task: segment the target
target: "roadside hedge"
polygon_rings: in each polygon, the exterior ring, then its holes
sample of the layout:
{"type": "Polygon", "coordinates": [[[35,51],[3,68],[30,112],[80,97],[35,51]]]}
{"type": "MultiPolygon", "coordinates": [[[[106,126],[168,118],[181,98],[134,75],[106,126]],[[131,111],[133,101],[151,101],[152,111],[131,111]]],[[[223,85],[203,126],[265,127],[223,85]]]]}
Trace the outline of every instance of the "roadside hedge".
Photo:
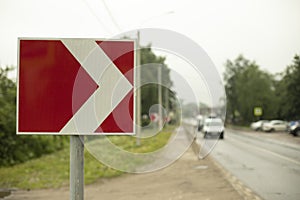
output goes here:
{"type": "Polygon", "coordinates": [[[33,158],[40,157],[41,155],[53,152],[63,148],[68,141],[68,136],[51,136],[29,135],[25,136],[21,135],[16,135],[16,83],[7,77],[7,75],[11,68],[0,68],[0,166],[12,165],[26,161],[33,158]]]}

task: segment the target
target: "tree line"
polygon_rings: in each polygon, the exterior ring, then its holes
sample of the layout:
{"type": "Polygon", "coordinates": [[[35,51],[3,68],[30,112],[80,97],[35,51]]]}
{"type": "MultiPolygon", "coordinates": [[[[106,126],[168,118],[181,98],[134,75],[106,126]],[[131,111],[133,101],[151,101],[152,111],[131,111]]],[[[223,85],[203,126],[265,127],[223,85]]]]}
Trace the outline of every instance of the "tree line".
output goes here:
{"type": "Polygon", "coordinates": [[[8,73],[13,69],[8,67],[6,69],[0,68],[0,166],[12,165],[23,162],[30,159],[38,157],[44,154],[50,153],[63,148],[66,144],[68,140],[66,136],[46,136],[36,135],[32,136],[26,135],[16,135],[16,83],[7,77],[8,73]]]}
{"type": "MultiPolygon", "coordinates": [[[[158,113],[158,107],[151,107],[154,105],[159,104],[158,97],[158,87],[161,87],[162,91],[162,105],[168,112],[173,111],[175,112],[177,107],[178,102],[177,102],[174,91],[169,90],[173,84],[171,80],[170,74],[170,70],[165,63],[166,58],[162,56],[155,55],[151,48],[151,44],[142,48],[141,49],[141,83],[142,87],[141,88],[141,105],[142,109],[141,112],[142,116],[149,116],[150,112],[154,112],[158,113]],[[159,75],[161,75],[161,82],[159,82],[159,75]],[[161,68],[161,73],[159,74],[159,68],[161,68]]],[[[142,119],[142,125],[144,126],[148,125],[150,121],[149,117],[142,119]]],[[[168,113],[162,113],[165,115],[168,113]]]]}
{"type": "Polygon", "coordinates": [[[225,66],[224,78],[227,101],[227,109],[226,118],[229,123],[246,125],[253,121],[260,119],[265,119],[300,120],[300,59],[298,55],[295,55],[290,65],[288,65],[284,71],[276,74],[272,74],[266,71],[260,69],[260,66],[255,61],[251,61],[240,55],[234,61],[228,60],[226,61],[225,66]],[[261,107],[263,112],[261,116],[254,116],[254,107],[261,107]]]}

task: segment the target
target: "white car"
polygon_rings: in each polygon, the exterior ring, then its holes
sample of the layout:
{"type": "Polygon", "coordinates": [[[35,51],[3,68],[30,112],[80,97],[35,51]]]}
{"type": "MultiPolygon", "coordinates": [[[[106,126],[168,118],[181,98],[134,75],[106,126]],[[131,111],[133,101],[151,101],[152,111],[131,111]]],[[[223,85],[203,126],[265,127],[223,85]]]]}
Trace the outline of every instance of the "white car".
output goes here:
{"type": "Polygon", "coordinates": [[[220,139],[224,139],[224,124],[222,120],[223,119],[217,118],[207,118],[205,120],[203,128],[204,138],[207,138],[208,135],[215,135],[219,136],[220,139]]]}
{"type": "Polygon", "coordinates": [[[285,121],[279,120],[273,120],[271,121],[263,124],[262,130],[267,132],[278,131],[287,131],[288,127],[287,123],[285,121]]]}
{"type": "Polygon", "coordinates": [[[251,123],[250,127],[252,127],[250,128],[256,131],[262,130],[262,128],[263,124],[269,122],[268,120],[259,120],[259,121],[251,123]]]}

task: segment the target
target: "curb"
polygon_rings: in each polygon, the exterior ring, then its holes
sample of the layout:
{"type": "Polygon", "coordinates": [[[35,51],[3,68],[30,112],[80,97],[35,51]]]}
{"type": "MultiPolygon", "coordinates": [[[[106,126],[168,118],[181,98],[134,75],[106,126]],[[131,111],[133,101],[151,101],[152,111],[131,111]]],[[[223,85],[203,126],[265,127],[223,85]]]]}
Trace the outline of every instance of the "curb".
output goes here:
{"type": "MultiPolygon", "coordinates": [[[[227,170],[217,161],[211,156],[208,156],[207,159],[210,159],[215,166],[219,169],[224,177],[229,183],[238,193],[244,200],[264,200],[261,197],[248,187],[246,186],[232,174],[227,170]]],[[[195,153],[199,160],[201,160],[202,159],[198,157],[200,144],[197,143],[196,140],[194,140],[191,146],[194,153],[195,153]]]]}
{"type": "Polygon", "coordinates": [[[241,196],[244,200],[264,200],[261,197],[248,187],[246,186],[232,174],[223,167],[223,166],[210,156],[209,157],[218,169],[220,170],[224,177],[233,187],[241,196]]]}
{"type": "MultiPolygon", "coordinates": [[[[209,156],[208,159],[210,159],[215,166],[219,169],[224,177],[229,183],[238,193],[244,200],[264,200],[261,197],[248,187],[246,186],[232,174],[228,171],[219,163],[211,156],[209,156]]],[[[200,144],[198,144],[195,136],[194,140],[191,145],[193,152],[195,153],[199,160],[202,160],[199,157],[200,144]]],[[[185,132],[189,132],[187,135],[191,136],[191,134],[187,129],[185,132]]]]}

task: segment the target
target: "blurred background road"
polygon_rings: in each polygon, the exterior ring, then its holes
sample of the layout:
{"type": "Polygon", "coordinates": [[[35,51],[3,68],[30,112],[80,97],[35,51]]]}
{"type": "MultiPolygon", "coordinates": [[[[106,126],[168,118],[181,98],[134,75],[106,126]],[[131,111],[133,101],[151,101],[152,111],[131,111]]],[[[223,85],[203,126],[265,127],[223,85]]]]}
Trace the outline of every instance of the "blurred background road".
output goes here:
{"type": "MultiPolygon", "coordinates": [[[[227,170],[242,182],[257,193],[263,198],[267,200],[278,200],[276,199],[294,200],[299,199],[300,191],[299,192],[300,178],[300,149],[298,144],[297,146],[298,139],[291,136],[286,133],[270,133],[272,134],[248,132],[226,129],[225,140],[219,140],[211,155],[227,170]]],[[[198,143],[202,140],[201,133],[198,133],[198,143]]]]}

